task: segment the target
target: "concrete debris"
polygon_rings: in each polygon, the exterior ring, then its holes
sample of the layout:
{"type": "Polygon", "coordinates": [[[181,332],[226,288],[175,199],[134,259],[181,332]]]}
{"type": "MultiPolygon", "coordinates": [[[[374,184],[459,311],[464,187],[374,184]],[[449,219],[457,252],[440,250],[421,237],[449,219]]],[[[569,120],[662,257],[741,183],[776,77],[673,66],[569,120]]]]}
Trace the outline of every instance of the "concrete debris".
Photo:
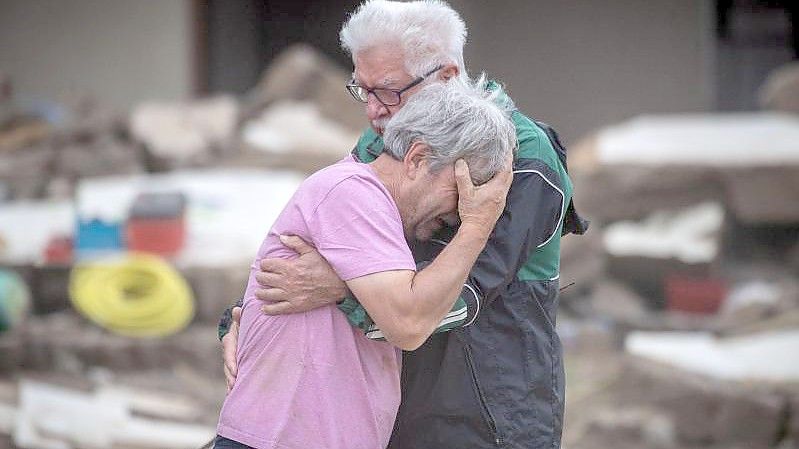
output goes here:
{"type": "Polygon", "coordinates": [[[125,144],[113,139],[107,138],[98,140],[89,144],[78,145],[72,144],[59,149],[55,162],[55,173],[68,179],[75,179],[93,176],[99,176],[115,174],[130,174],[141,173],[145,171],[136,147],[129,144],[125,144]]]}
{"type": "Polygon", "coordinates": [[[622,410],[607,410],[590,423],[586,432],[587,438],[593,446],[586,445],[586,447],[620,447],[673,448],[677,447],[675,425],[672,419],[666,414],[653,409],[640,407],[629,407],[622,410]]]}
{"type": "Polygon", "coordinates": [[[591,294],[590,301],[592,308],[593,314],[609,319],[615,322],[629,324],[634,323],[638,323],[646,319],[650,314],[645,301],[642,297],[633,291],[624,284],[613,280],[602,280],[597,283],[591,294]]]}
{"type": "Polygon", "coordinates": [[[561,241],[561,260],[560,283],[562,288],[574,281],[574,285],[561,291],[560,298],[571,298],[586,294],[590,291],[595,284],[604,277],[606,268],[607,258],[603,247],[602,234],[598,232],[590,232],[582,236],[568,236],[561,241]]]}
{"type": "Polygon", "coordinates": [[[323,116],[340,124],[350,131],[360,130],[367,126],[364,113],[364,105],[354,100],[343,87],[351,79],[351,74],[314,48],[304,44],[296,44],[289,47],[275,58],[263,75],[257,86],[249,93],[247,118],[252,118],[264,109],[282,101],[310,102],[316,105],[323,116]]]}
{"type": "Polygon", "coordinates": [[[688,264],[707,263],[712,262],[718,254],[720,233],[725,212],[719,203],[704,203],[673,213],[655,212],[642,222],[638,223],[623,221],[608,226],[604,233],[604,247],[611,256],[636,256],[659,259],[674,259],[688,264]]]}
{"type": "Polygon", "coordinates": [[[178,334],[170,337],[158,339],[133,339],[110,334],[97,327],[89,325],[83,319],[68,311],[42,316],[31,317],[21,329],[6,333],[0,340],[0,368],[12,373],[21,369],[43,371],[59,371],[75,374],[85,373],[89,367],[103,367],[118,371],[133,370],[164,369],[182,364],[204,370],[210,370],[209,374],[221,376],[222,372],[209,369],[209,362],[219,358],[219,343],[216,336],[216,326],[195,324],[178,334]]]}
{"type": "Polygon", "coordinates": [[[658,333],[634,332],[628,335],[625,343],[626,349],[629,353],[717,379],[728,380],[760,382],[799,382],[799,336],[799,329],[791,329],[720,339],[708,333],[658,333]]]}
{"type": "Polygon", "coordinates": [[[605,166],[573,167],[569,164],[577,186],[591,186],[591,189],[580,189],[580,195],[575,195],[575,205],[592,219],[607,223],[622,220],[633,220],[640,219],[657,210],[673,210],[688,207],[706,201],[723,201],[725,194],[724,187],[718,174],[711,169],[702,167],[691,167],[605,166]]]}
{"type": "Polygon", "coordinates": [[[799,222],[799,193],[799,164],[794,164],[781,167],[753,167],[742,169],[735,169],[725,170],[720,177],[727,193],[726,205],[739,221],[745,224],[787,224],[792,225],[799,222]]]}
{"type": "Polygon", "coordinates": [[[52,168],[55,156],[53,149],[46,145],[39,145],[12,152],[0,153],[0,177],[6,185],[11,198],[17,200],[40,198],[45,190],[48,178],[52,175],[52,168]]]}
{"type": "Polygon", "coordinates": [[[170,168],[194,164],[208,163],[212,160],[215,150],[228,145],[233,136],[238,120],[239,106],[233,98],[225,96],[180,103],[166,103],[152,102],[142,103],[133,110],[130,120],[130,130],[133,137],[144,144],[150,153],[170,168]]]}
{"type": "Polygon", "coordinates": [[[52,134],[52,127],[43,121],[32,119],[15,120],[8,120],[4,122],[0,120],[0,153],[9,152],[36,144],[44,140],[52,134]]]}
{"type": "Polygon", "coordinates": [[[42,447],[63,448],[107,449],[114,447],[170,449],[197,448],[214,436],[214,429],[204,426],[135,417],[130,406],[135,394],[117,391],[112,394],[107,391],[91,394],[32,381],[22,380],[20,387],[20,404],[18,410],[9,412],[15,415],[13,433],[15,445],[25,448],[38,448],[42,447]]]}
{"type": "Polygon", "coordinates": [[[665,414],[672,420],[678,443],[676,447],[711,447],[770,448],[782,438],[788,398],[784,394],[760,384],[732,382],[697,375],[638,359],[631,359],[626,364],[618,384],[624,387],[617,390],[613,400],[615,405],[622,409],[638,406],[654,408],[665,414]]]}
{"type": "Polygon", "coordinates": [[[358,138],[358,134],[321,115],[317,106],[311,103],[286,101],[274,104],[259,117],[247,123],[243,130],[243,142],[246,149],[266,153],[270,158],[272,166],[286,166],[305,171],[309,168],[308,161],[312,161],[317,165],[310,168],[314,171],[339,160],[346,156],[353,147],[358,138]]]}
{"type": "Polygon", "coordinates": [[[799,115],[799,63],[793,62],[778,68],[769,75],[761,89],[759,97],[761,107],[768,110],[794,113],[799,115]]]}
{"type": "Polygon", "coordinates": [[[312,153],[330,154],[334,157],[342,157],[353,147],[358,135],[321,116],[317,107],[314,103],[285,101],[275,104],[264,112],[258,119],[250,122],[245,126],[243,136],[245,143],[258,150],[277,153],[286,153],[294,151],[306,151],[312,153]]]}
{"type": "Polygon", "coordinates": [[[605,222],[638,218],[653,210],[672,209],[710,200],[717,200],[747,223],[799,222],[799,210],[791,188],[799,176],[799,117],[785,114],[743,114],[688,115],[639,118],[601,131],[595,138],[586,140],[575,148],[573,161],[570,165],[578,184],[590,184],[592,189],[583,189],[574,200],[587,214],[605,222]],[[769,136],[767,144],[762,141],[762,136],[769,136]],[[760,201],[767,196],[771,201],[760,201]]]}
{"type": "Polygon", "coordinates": [[[789,114],[765,113],[737,113],[733,114],[685,114],[669,116],[647,116],[636,118],[616,126],[607,128],[599,133],[597,141],[598,160],[602,165],[683,166],[696,166],[717,168],[734,167],[776,167],[799,164],[799,117],[789,114]],[[769,136],[768,141],[763,142],[763,136],[769,136]]]}

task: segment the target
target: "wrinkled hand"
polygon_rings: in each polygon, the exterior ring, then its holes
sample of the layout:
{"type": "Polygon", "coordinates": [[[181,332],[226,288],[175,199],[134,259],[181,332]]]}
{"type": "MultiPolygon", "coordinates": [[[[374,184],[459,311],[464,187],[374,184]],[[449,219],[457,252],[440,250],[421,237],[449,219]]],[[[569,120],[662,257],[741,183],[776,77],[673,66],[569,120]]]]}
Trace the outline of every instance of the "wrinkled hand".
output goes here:
{"type": "Polygon", "coordinates": [[[303,312],[337,302],[347,295],[347,288],[329,264],[315,249],[297,236],[280,236],[281,242],[300,256],[295,259],[263,259],[260,265],[261,271],[255,274],[258,283],[263,287],[255,290],[255,296],[265,302],[261,309],[265,314],[274,315],[303,312]]]}
{"type": "Polygon", "coordinates": [[[507,159],[504,168],[487,182],[479,186],[473,184],[468,167],[465,161],[461,160],[456,161],[455,168],[455,175],[458,191],[458,211],[462,225],[469,225],[476,226],[488,235],[495,225],[504,208],[507,194],[513,178],[512,167],[512,155],[507,159]]]}
{"type": "Polygon", "coordinates": [[[227,391],[230,392],[235,382],[237,374],[237,342],[242,309],[241,307],[234,307],[232,310],[232,321],[228,333],[222,339],[222,345],[224,365],[224,372],[227,385],[227,391]]]}

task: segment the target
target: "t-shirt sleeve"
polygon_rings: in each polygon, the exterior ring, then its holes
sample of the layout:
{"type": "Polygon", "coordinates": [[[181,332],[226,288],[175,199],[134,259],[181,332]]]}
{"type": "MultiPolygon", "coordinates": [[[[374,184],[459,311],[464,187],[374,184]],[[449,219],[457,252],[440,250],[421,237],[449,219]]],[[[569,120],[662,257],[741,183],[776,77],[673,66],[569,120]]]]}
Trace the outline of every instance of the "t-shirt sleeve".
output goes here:
{"type": "Polygon", "coordinates": [[[385,190],[378,185],[376,180],[360,176],[350,176],[333,187],[319,203],[307,221],[311,237],[318,251],[330,264],[341,279],[345,281],[366,275],[384,271],[397,270],[415,270],[415,263],[403,233],[402,223],[394,202],[385,190]]]}

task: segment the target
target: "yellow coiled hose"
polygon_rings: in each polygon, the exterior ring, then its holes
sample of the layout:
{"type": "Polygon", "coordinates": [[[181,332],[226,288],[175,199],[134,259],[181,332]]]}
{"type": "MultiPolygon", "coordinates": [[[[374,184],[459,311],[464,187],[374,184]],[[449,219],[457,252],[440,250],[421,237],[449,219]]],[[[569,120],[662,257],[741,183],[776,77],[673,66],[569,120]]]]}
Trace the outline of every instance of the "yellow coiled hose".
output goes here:
{"type": "Polygon", "coordinates": [[[194,314],[194,300],[190,287],[181,275],[166,262],[157,256],[142,254],[130,254],[122,258],[81,263],[72,270],[70,281],[70,296],[75,308],[95,323],[121,335],[137,337],[156,337],[174,334],[188,325],[194,314]]]}

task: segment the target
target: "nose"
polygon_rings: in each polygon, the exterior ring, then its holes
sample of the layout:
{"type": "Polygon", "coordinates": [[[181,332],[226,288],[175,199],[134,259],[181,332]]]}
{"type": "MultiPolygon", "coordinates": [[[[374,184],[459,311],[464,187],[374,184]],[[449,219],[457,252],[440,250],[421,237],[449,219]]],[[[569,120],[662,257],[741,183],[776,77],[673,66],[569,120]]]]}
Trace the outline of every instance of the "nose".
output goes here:
{"type": "Polygon", "coordinates": [[[389,113],[388,109],[381,103],[377,99],[374,95],[370,93],[367,98],[366,108],[367,116],[369,120],[373,120],[381,118],[385,116],[389,113]]]}

